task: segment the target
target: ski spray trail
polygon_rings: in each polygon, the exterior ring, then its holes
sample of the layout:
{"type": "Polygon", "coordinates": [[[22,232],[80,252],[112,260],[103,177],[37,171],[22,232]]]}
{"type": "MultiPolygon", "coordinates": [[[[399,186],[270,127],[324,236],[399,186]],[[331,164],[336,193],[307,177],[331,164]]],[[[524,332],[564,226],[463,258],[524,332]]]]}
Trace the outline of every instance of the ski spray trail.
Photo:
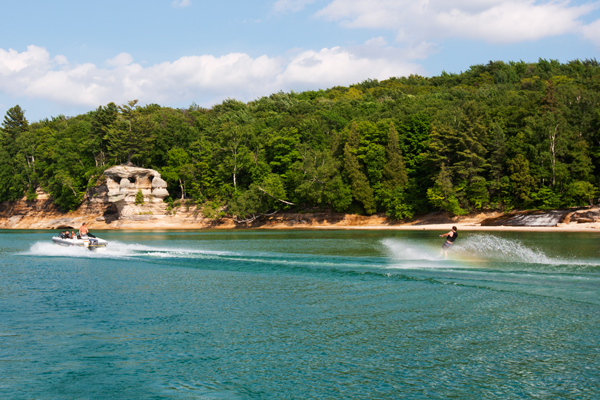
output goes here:
{"type": "MultiPolygon", "coordinates": [[[[492,235],[474,235],[458,241],[448,252],[448,260],[470,263],[475,262],[491,262],[552,265],[582,263],[548,256],[542,250],[526,246],[519,240],[502,238],[492,235]]],[[[403,265],[413,261],[442,261],[440,243],[428,244],[411,240],[386,239],[382,242],[392,259],[403,265]]],[[[442,264],[420,263],[425,266],[434,267],[442,267],[442,264]]]]}
{"type": "Polygon", "coordinates": [[[490,261],[511,262],[534,264],[564,264],[565,260],[549,257],[542,251],[538,249],[528,247],[518,240],[501,238],[491,235],[474,235],[454,246],[453,253],[461,255],[474,257],[478,259],[490,261]]]}

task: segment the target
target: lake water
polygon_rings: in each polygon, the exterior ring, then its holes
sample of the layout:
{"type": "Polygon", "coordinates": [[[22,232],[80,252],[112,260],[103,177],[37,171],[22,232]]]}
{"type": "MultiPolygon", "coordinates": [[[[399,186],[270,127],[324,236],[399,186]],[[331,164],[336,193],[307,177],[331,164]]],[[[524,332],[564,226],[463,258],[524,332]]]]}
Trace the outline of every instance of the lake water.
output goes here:
{"type": "Polygon", "coordinates": [[[440,257],[441,232],[359,231],[291,231],[95,232],[110,243],[103,253],[55,246],[49,240],[56,231],[0,231],[0,399],[373,399],[505,399],[509,398],[600,399],[600,233],[461,233],[447,261],[440,257]]]}

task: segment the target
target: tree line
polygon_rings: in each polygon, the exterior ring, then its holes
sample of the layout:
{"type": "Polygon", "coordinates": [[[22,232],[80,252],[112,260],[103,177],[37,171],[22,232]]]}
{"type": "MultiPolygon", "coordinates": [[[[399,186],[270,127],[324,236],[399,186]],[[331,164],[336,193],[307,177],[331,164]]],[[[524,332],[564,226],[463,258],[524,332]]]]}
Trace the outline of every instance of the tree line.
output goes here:
{"type": "Polygon", "coordinates": [[[230,99],[208,109],[192,104],[188,109],[175,109],[154,104],[139,106],[135,100],[121,106],[112,103],[76,117],[58,116],[30,123],[19,105],[7,111],[0,131],[0,201],[35,200],[37,188],[42,188],[62,210],[74,210],[82,203],[87,189],[102,182],[105,168],[123,163],[156,169],[169,184],[170,202],[179,199],[202,205],[206,216],[214,218],[227,214],[239,221],[278,211],[328,210],[364,214],[385,213],[395,219],[411,218],[414,214],[442,210],[458,215],[478,210],[544,209],[590,205],[598,202],[600,161],[600,65],[595,59],[565,63],[541,59],[537,63],[499,62],[477,65],[460,74],[445,73],[431,78],[414,75],[383,80],[368,80],[351,86],[301,92],[281,92],[246,103],[230,99]]]}

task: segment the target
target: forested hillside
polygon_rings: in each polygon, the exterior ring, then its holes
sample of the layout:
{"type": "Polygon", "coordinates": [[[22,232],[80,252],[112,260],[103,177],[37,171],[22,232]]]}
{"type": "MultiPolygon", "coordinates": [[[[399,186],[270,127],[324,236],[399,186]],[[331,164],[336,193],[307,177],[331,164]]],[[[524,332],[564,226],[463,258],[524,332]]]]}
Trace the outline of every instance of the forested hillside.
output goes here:
{"type": "Polygon", "coordinates": [[[380,211],[398,219],[441,209],[458,215],[481,209],[501,210],[569,207],[596,203],[599,195],[600,149],[600,64],[596,60],[574,61],[565,64],[540,59],[537,63],[497,62],[474,66],[465,72],[428,78],[417,76],[365,81],[356,85],[298,93],[278,93],[247,103],[229,99],[209,110],[193,105],[187,109],[174,109],[154,104],[142,107],[132,101],[125,105],[110,104],[76,117],[61,116],[30,123],[20,106],[11,108],[3,119],[0,154],[0,201],[17,200],[25,196],[32,201],[39,186],[64,210],[73,210],[83,201],[86,189],[102,181],[105,168],[127,162],[158,170],[169,185],[171,197],[206,205],[205,215],[216,218],[218,209],[242,219],[277,210],[329,209],[340,212],[372,214],[380,211]]]}

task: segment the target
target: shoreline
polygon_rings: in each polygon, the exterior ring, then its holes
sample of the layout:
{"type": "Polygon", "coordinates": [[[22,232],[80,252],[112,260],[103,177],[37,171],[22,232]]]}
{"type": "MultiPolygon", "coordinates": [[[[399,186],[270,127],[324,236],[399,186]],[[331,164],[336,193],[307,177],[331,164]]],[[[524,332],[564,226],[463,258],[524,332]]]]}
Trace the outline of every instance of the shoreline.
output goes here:
{"type": "Polygon", "coordinates": [[[412,231],[421,230],[448,232],[455,225],[459,231],[476,231],[569,232],[600,232],[600,207],[592,207],[556,210],[545,210],[517,211],[506,213],[495,211],[483,211],[463,216],[451,216],[446,212],[435,212],[418,216],[408,221],[394,221],[382,214],[369,216],[321,211],[298,213],[280,213],[263,217],[248,223],[237,223],[230,217],[214,221],[203,217],[198,208],[180,208],[172,213],[162,209],[167,206],[153,207],[154,212],[122,215],[111,208],[111,204],[104,201],[87,201],[77,210],[70,212],[61,212],[48,198],[43,201],[28,202],[24,200],[11,203],[0,203],[0,230],[76,230],[85,222],[91,230],[167,231],[214,230],[319,230],[412,231]]]}
{"type": "MultiPolygon", "coordinates": [[[[177,226],[167,226],[160,224],[149,224],[129,225],[117,228],[93,227],[94,231],[120,231],[143,232],[172,232],[179,231],[183,232],[194,231],[264,231],[302,230],[311,231],[321,230],[342,231],[416,231],[449,231],[453,225],[460,232],[547,232],[600,233],[600,223],[586,224],[571,224],[560,226],[545,227],[541,226],[481,226],[456,223],[447,223],[443,224],[405,225],[351,225],[339,226],[335,225],[295,226],[271,226],[249,227],[208,227],[188,224],[177,226]]],[[[28,228],[0,228],[0,230],[13,231],[41,230],[56,231],[58,229],[44,228],[28,228]]]]}

